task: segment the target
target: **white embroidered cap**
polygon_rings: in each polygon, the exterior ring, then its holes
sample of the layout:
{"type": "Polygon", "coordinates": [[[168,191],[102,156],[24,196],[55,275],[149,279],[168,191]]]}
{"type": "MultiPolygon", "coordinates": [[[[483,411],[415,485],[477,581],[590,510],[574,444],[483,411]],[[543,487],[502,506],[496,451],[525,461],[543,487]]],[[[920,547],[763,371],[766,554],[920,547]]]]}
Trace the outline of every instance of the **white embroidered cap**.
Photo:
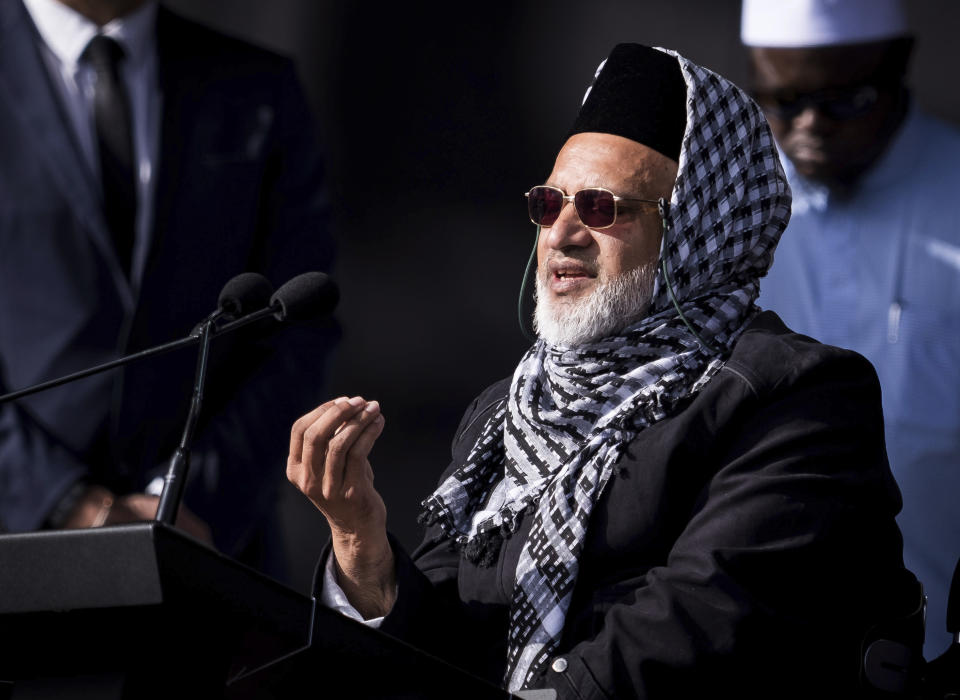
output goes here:
{"type": "Polygon", "coordinates": [[[908,31],[903,4],[900,0],[742,0],[741,39],[746,46],[787,48],[824,46],[878,41],[906,35],[908,31]]]}

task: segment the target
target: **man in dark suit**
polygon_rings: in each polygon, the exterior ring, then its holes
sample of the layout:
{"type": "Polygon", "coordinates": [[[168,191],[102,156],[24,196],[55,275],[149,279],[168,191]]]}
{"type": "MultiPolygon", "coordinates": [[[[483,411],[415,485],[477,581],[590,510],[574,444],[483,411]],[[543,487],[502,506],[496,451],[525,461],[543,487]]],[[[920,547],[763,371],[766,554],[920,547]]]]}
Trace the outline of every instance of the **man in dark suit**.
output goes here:
{"type": "MultiPolygon", "coordinates": [[[[302,271],[328,269],[333,255],[322,183],[324,175],[313,123],[290,61],[180,18],[154,2],[142,0],[6,0],[0,4],[0,324],[0,393],[16,389],[182,336],[215,307],[222,284],[243,270],[261,272],[276,286],[302,271]]],[[[0,526],[11,531],[91,526],[153,517],[156,506],[156,484],[180,436],[193,381],[194,352],[180,351],[0,406],[0,526]]],[[[335,330],[303,326],[267,339],[217,338],[187,489],[183,527],[204,538],[210,530],[217,547],[276,571],[267,543],[289,421],[316,399],[318,371],[335,330]]]]}

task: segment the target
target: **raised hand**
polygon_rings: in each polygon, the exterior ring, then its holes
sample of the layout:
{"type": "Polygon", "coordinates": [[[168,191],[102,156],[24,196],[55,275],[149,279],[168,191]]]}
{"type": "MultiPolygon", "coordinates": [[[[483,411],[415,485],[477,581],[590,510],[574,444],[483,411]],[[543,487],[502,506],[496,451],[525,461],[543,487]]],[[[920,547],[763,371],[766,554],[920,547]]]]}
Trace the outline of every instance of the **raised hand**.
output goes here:
{"type": "Polygon", "coordinates": [[[386,533],[386,510],[383,500],[374,487],[374,477],[368,456],[385,425],[378,402],[342,397],[323,404],[296,421],[292,429],[286,477],[324,514],[330,527],[339,583],[356,609],[367,618],[386,614],[392,607],[395,595],[395,577],[393,555],[386,533]]]}

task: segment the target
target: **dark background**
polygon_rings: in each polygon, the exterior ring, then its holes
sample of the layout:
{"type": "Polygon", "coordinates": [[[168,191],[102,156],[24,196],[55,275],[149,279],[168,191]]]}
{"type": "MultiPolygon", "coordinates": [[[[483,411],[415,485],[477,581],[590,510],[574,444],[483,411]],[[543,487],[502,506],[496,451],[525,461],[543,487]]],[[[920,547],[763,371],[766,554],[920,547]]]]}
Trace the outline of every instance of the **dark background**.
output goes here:
{"type": "MultiPolygon", "coordinates": [[[[327,397],[358,394],[380,400],[388,423],[371,457],[389,513],[389,526],[408,547],[418,542],[417,507],[447,463],[450,440],[466,405],[486,385],[510,373],[528,344],[516,320],[517,295],[535,231],[526,219],[522,193],[545,178],[596,67],[616,43],[629,41],[669,47],[743,85],[747,60],[739,42],[739,0],[614,1],[529,0],[476,3],[398,3],[327,0],[166,0],[166,4],[186,16],[294,57],[318,120],[319,135],[328,155],[330,190],[340,251],[335,274],[343,295],[337,314],[345,333],[327,377],[327,397]]],[[[936,115],[960,123],[955,29],[960,25],[960,4],[950,0],[910,0],[907,10],[918,41],[911,74],[917,101],[936,115]]],[[[322,516],[290,486],[284,486],[283,511],[291,567],[289,583],[305,591],[327,532],[322,516]]]]}

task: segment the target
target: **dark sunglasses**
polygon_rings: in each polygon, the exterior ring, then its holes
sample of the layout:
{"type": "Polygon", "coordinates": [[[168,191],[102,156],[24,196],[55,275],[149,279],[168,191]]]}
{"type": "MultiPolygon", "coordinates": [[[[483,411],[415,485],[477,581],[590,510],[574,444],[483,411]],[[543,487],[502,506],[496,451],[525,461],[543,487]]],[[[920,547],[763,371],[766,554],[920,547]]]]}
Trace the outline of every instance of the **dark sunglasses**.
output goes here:
{"type": "Polygon", "coordinates": [[[658,204],[656,200],[643,199],[619,196],[604,188],[585,188],[572,195],[566,195],[563,190],[550,186],[535,186],[527,192],[529,218],[533,223],[543,227],[550,227],[555,223],[565,202],[572,201],[580,221],[590,229],[603,229],[615,225],[618,213],[618,201],[629,201],[658,204]]]}
{"type": "Polygon", "coordinates": [[[876,105],[880,94],[878,88],[873,85],[863,85],[857,87],[822,90],[806,93],[799,93],[787,91],[756,92],[753,97],[767,114],[786,121],[792,120],[809,107],[813,108],[823,115],[833,120],[842,121],[853,119],[864,115],[876,105]]]}

